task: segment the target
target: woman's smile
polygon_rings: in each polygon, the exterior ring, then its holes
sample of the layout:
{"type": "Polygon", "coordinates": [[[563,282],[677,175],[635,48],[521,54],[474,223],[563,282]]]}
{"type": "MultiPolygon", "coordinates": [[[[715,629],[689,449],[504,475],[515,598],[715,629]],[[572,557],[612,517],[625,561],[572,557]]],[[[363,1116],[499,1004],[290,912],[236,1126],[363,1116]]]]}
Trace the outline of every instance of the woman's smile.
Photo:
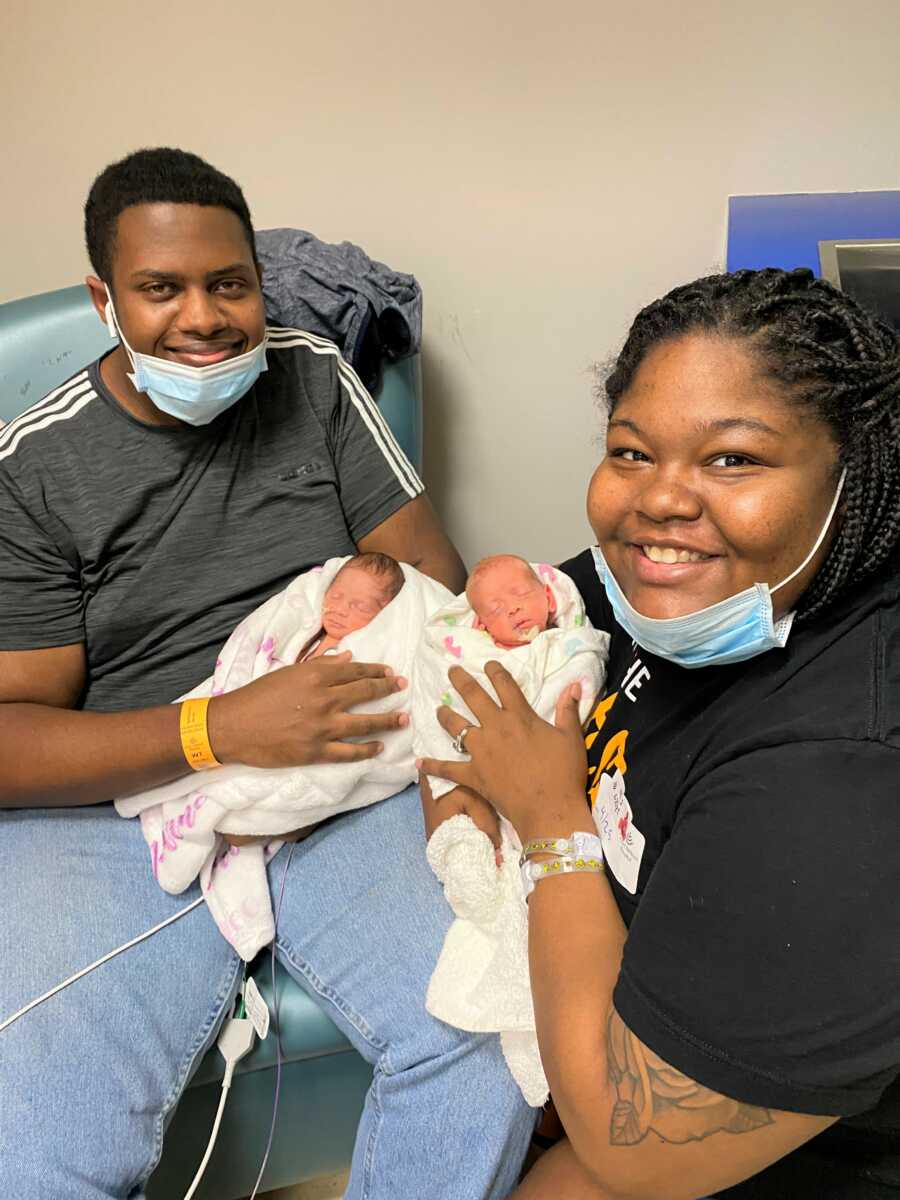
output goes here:
{"type": "Polygon", "coordinates": [[[681,586],[688,580],[699,583],[711,570],[715,570],[721,556],[702,553],[679,544],[655,542],[651,543],[631,543],[624,550],[629,559],[630,569],[638,580],[649,585],[664,586],[681,586]]]}

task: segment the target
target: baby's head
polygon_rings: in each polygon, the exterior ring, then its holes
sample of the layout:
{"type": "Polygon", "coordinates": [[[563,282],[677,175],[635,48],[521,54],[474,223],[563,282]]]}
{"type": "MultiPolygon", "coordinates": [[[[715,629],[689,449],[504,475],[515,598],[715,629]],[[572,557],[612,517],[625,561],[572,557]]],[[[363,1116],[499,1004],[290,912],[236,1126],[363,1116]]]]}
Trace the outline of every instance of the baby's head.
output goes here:
{"type": "Polygon", "coordinates": [[[541,582],[528,562],[514,555],[498,555],[483,559],[474,567],[467,580],[466,595],[481,627],[487,631],[497,644],[508,648],[526,644],[549,627],[555,611],[555,602],[551,590],[541,582]]]}
{"type": "Polygon", "coordinates": [[[352,557],[341,567],[326,591],[323,599],[321,619],[325,634],[339,640],[351,633],[366,626],[400,591],[404,583],[404,576],[399,563],[388,555],[377,553],[364,553],[352,557]]]}

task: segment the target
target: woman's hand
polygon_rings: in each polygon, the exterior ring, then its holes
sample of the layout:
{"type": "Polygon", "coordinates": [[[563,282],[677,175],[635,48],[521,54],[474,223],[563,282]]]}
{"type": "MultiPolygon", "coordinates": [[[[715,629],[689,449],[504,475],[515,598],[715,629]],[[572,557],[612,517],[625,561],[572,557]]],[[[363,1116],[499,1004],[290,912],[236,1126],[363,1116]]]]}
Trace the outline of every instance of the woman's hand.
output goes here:
{"type": "Polygon", "coordinates": [[[498,662],[489,662],[485,669],[500,701],[499,705],[463,668],[455,667],[449,671],[450,682],[478,720],[475,726],[446,705],[437,710],[438,720],[452,738],[469,725],[463,746],[471,761],[459,763],[424,758],[418,764],[423,772],[442,777],[481,796],[512,822],[523,841],[537,836],[564,836],[586,825],[585,791],[587,764],[578,711],[581,688],[576,683],[564,691],[557,706],[555,724],[546,723],[532,709],[510,674],[498,662]]]}

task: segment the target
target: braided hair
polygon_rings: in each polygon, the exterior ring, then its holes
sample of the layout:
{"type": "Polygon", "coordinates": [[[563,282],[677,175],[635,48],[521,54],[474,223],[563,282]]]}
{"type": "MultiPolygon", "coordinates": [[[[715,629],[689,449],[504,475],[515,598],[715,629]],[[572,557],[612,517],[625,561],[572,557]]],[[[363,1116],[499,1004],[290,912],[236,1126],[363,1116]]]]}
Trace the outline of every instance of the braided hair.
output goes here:
{"type": "Polygon", "coordinates": [[[767,269],[709,276],[677,288],[640,311],[605,383],[608,410],[611,414],[648,352],[661,342],[697,332],[747,340],[752,354],[789,397],[829,425],[839,450],[839,465],[846,469],[839,528],[827,558],[799,604],[798,619],[810,619],[851,588],[878,570],[900,544],[900,337],[851,298],[805,269],[767,269]]]}

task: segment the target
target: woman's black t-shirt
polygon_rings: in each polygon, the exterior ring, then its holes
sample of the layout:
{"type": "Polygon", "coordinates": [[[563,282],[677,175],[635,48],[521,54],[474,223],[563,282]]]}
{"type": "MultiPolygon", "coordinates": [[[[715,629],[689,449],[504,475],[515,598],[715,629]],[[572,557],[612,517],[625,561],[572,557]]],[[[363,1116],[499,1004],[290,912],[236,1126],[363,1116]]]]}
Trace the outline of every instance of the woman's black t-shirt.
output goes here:
{"type": "Polygon", "coordinates": [[[788,1157],[723,1197],[881,1198],[900,1184],[900,562],[813,622],[795,627],[784,650],[772,650],[740,664],[688,670],[643,651],[615,622],[588,551],[562,565],[583,594],[591,621],[612,633],[606,690],[587,726],[589,785],[596,824],[604,836],[610,884],[629,933],[613,1003],[628,1027],[659,1056],[701,1084],[745,1103],[803,1113],[839,1115],[844,1119],[788,1157]]]}

